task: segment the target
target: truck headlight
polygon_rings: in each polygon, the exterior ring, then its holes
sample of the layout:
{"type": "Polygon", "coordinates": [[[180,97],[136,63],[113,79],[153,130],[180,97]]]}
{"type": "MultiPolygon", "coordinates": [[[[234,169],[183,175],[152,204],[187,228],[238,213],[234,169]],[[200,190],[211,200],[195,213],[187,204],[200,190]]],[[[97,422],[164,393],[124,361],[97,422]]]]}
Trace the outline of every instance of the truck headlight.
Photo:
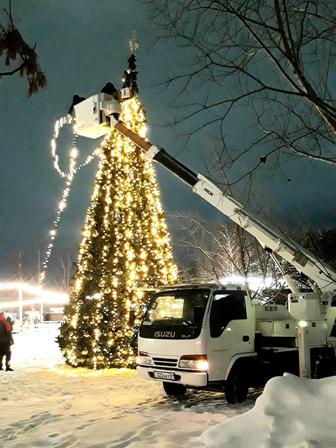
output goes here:
{"type": "Polygon", "coordinates": [[[207,371],[209,366],[208,363],[207,355],[184,355],[180,357],[180,358],[178,366],[179,368],[195,370],[203,371],[207,371]]]}
{"type": "Polygon", "coordinates": [[[138,354],[137,359],[136,361],[137,365],[152,365],[152,359],[148,354],[148,353],[143,352],[139,351],[138,354]]]}

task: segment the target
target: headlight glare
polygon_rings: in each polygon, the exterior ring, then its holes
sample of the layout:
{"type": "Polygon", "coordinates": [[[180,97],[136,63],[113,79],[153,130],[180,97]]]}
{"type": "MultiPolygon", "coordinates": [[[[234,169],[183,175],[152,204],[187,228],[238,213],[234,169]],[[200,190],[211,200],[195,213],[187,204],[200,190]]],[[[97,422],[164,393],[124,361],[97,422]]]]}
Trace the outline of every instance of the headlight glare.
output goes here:
{"type": "Polygon", "coordinates": [[[207,371],[209,366],[208,363],[207,356],[205,355],[184,355],[180,357],[179,365],[178,363],[179,368],[186,369],[203,371],[207,371]]]}

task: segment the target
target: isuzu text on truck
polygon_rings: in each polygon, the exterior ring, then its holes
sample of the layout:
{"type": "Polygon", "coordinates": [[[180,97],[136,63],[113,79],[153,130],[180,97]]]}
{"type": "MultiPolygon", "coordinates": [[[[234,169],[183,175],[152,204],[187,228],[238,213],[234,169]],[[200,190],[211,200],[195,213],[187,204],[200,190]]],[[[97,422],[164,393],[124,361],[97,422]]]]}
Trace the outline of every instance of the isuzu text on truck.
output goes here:
{"type": "MultiPolygon", "coordinates": [[[[137,372],[143,378],[162,382],[167,395],[183,395],[187,388],[224,389],[228,403],[240,402],[245,399],[249,388],[263,384],[272,377],[288,371],[307,378],[319,378],[336,374],[335,354],[336,348],[336,273],[316,259],[312,254],[298,244],[263,223],[244,209],[243,205],[230,196],[225,194],[204,176],[195,173],[172,157],[163,149],[151,144],[127,128],[119,119],[120,104],[115,89],[106,90],[74,105],[78,135],[95,138],[105,134],[114,128],[127,137],[150,158],[158,162],[191,187],[193,191],[256,238],[279,266],[278,257],[283,258],[308,278],[311,288],[310,292],[301,292],[291,277],[282,271],[283,277],[292,291],[288,299],[288,306],[271,304],[261,305],[253,304],[247,293],[238,286],[230,285],[202,284],[166,287],[157,291],[152,298],[140,329],[138,344],[139,350],[137,372]]],[[[122,89],[122,100],[127,100],[133,93],[128,89],[122,89]]]]}

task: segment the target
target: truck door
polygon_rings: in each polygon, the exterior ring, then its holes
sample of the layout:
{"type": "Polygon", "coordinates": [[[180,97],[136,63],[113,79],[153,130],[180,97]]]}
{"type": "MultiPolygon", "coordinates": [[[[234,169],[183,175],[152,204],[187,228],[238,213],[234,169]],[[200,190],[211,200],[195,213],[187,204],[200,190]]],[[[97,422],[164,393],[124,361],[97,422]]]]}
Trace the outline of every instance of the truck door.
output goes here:
{"type": "Polygon", "coordinates": [[[209,364],[209,381],[217,381],[225,379],[226,370],[232,357],[237,354],[254,351],[254,328],[253,319],[248,319],[248,314],[245,295],[244,291],[216,291],[213,295],[209,316],[209,328],[207,348],[209,364]]]}

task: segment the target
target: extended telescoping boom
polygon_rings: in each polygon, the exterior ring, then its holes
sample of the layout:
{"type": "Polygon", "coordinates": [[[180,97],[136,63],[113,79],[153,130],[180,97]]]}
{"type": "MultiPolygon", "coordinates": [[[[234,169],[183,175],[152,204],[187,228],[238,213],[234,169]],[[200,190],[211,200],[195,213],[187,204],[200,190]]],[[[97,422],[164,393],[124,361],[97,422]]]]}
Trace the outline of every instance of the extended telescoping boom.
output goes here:
{"type": "MultiPolygon", "coordinates": [[[[145,377],[157,374],[160,379],[166,374],[169,383],[167,387],[176,390],[181,386],[205,386],[214,379],[225,383],[230,397],[230,387],[238,369],[242,372],[256,365],[260,367],[260,372],[264,372],[263,362],[269,365],[268,353],[274,353],[274,362],[281,364],[281,356],[287,356],[288,366],[293,369],[296,362],[290,359],[292,351],[297,349],[291,345],[296,337],[300,376],[308,378],[312,377],[312,364],[316,376],[326,366],[329,373],[334,371],[336,344],[330,338],[335,339],[336,329],[335,299],[336,273],[316,259],[310,252],[275,229],[265,224],[252,214],[244,209],[243,205],[231,196],[224,193],[213,183],[203,175],[195,173],[174,158],[163,149],[147,141],[126,127],[119,119],[120,113],[119,93],[110,82],[100,93],[85,99],[76,96],[69,112],[75,112],[77,134],[91,138],[98,138],[115,129],[130,140],[149,158],[161,164],[186,184],[198,195],[257,239],[264,249],[269,252],[276,263],[278,256],[290,263],[298,272],[304,274],[309,281],[313,292],[299,291],[291,276],[282,272],[283,277],[292,291],[288,301],[288,311],[280,307],[253,307],[249,298],[244,295],[244,301],[248,315],[246,320],[238,320],[227,329],[223,330],[220,338],[209,336],[205,330],[189,342],[180,339],[180,350],[189,350],[193,357],[198,356],[209,357],[209,372],[204,374],[188,372],[184,374],[182,369],[172,372],[152,372],[147,364],[138,366],[145,377]],[[257,331],[252,330],[258,326],[258,337],[262,336],[262,340],[274,344],[280,335],[282,345],[264,349],[258,347],[257,331]],[[234,356],[230,359],[224,356],[218,358],[218,349],[224,350],[231,338],[237,337],[237,344],[230,343],[230,349],[234,356]],[[196,341],[200,348],[206,339],[209,352],[201,355],[192,341],[196,341]],[[221,363],[220,376],[217,375],[216,364],[219,359],[221,363]],[[296,323],[296,332],[292,334],[293,318],[296,323]],[[238,326],[235,332],[229,334],[232,325],[238,326]],[[269,324],[274,328],[269,336],[269,324]],[[182,384],[174,387],[175,380],[182,384]],[[284,324],[284,318],[289,319],[284,324]],[[280,326],[282,330],[278,333],[280,326]]],[[[160,343],[156,338],[156,333],[161,337],[175,332],[166,332],[155,331],[154,338],[144,337],[139,339],[139,351],[144,354],[146,363],[152,360],[147,350],[165,357],[165,351],[173,350],[168,355],[168,361],[177,348],[164,340],[160,343]]],[[[128,88],[121,90],[121,100],[129,99],[132,93],[128,88]]],[[[283,369],[287,368],[284,362],[283,369]]]]}
{"type": "MultiPolygon", "coordinates": [[[[140,148],[144,151],[147,156],[161,164],[185,183],[190,186],[193,192],[204,199],[210,204],[257,239],[262,246],[264,248],[271,253],[275,253],[295,267],[297,271],[307,276],[310,280],[314,282],[312,286],[323,292],[334,290],[336,286],[336,274],[324,266],[311,254],[300,245],[290,240],[264,224],[250,213],[245,210],[243,205],[232,197],[224,193],[215,185],[211,181],[201,174],[196,174],[174,158],[163,149],[146,141],[130,130],[121,121],[116,121],[114,127],[122,134],[127,137],[140,148]]],[[[298,292],[296,287],[289,275],[284,274],[284,278],[294,293],[298,292]]]]}
{"type": "MultiPolygon", "coordinates": [[[[257,239],[263,248],[272,255],[276,254],[288,262],[299,272],[306,276],[315,292],[333,292],[336,287],[336,273],[321,263],[307,250],[278,231],[263,223],[249,212],[245,210],[243,205],[231,196],[224,193],[213,183],[203,175],[195,173],[173,157],[165,150],[147,141],[126,127],[119,119],[120,104],[113,96],[106,93],[100,93],[89,98],[74,106],[77,124],[77,131],[79,135],[94,138],[104,135],[114,128],[128,138],[150,158],[162,165],[186,184],[198,195],[257,239]]],[[[288,274],[283,274],[284,279],[294,294],[299,292],[292,278],[288,274]]]]}

